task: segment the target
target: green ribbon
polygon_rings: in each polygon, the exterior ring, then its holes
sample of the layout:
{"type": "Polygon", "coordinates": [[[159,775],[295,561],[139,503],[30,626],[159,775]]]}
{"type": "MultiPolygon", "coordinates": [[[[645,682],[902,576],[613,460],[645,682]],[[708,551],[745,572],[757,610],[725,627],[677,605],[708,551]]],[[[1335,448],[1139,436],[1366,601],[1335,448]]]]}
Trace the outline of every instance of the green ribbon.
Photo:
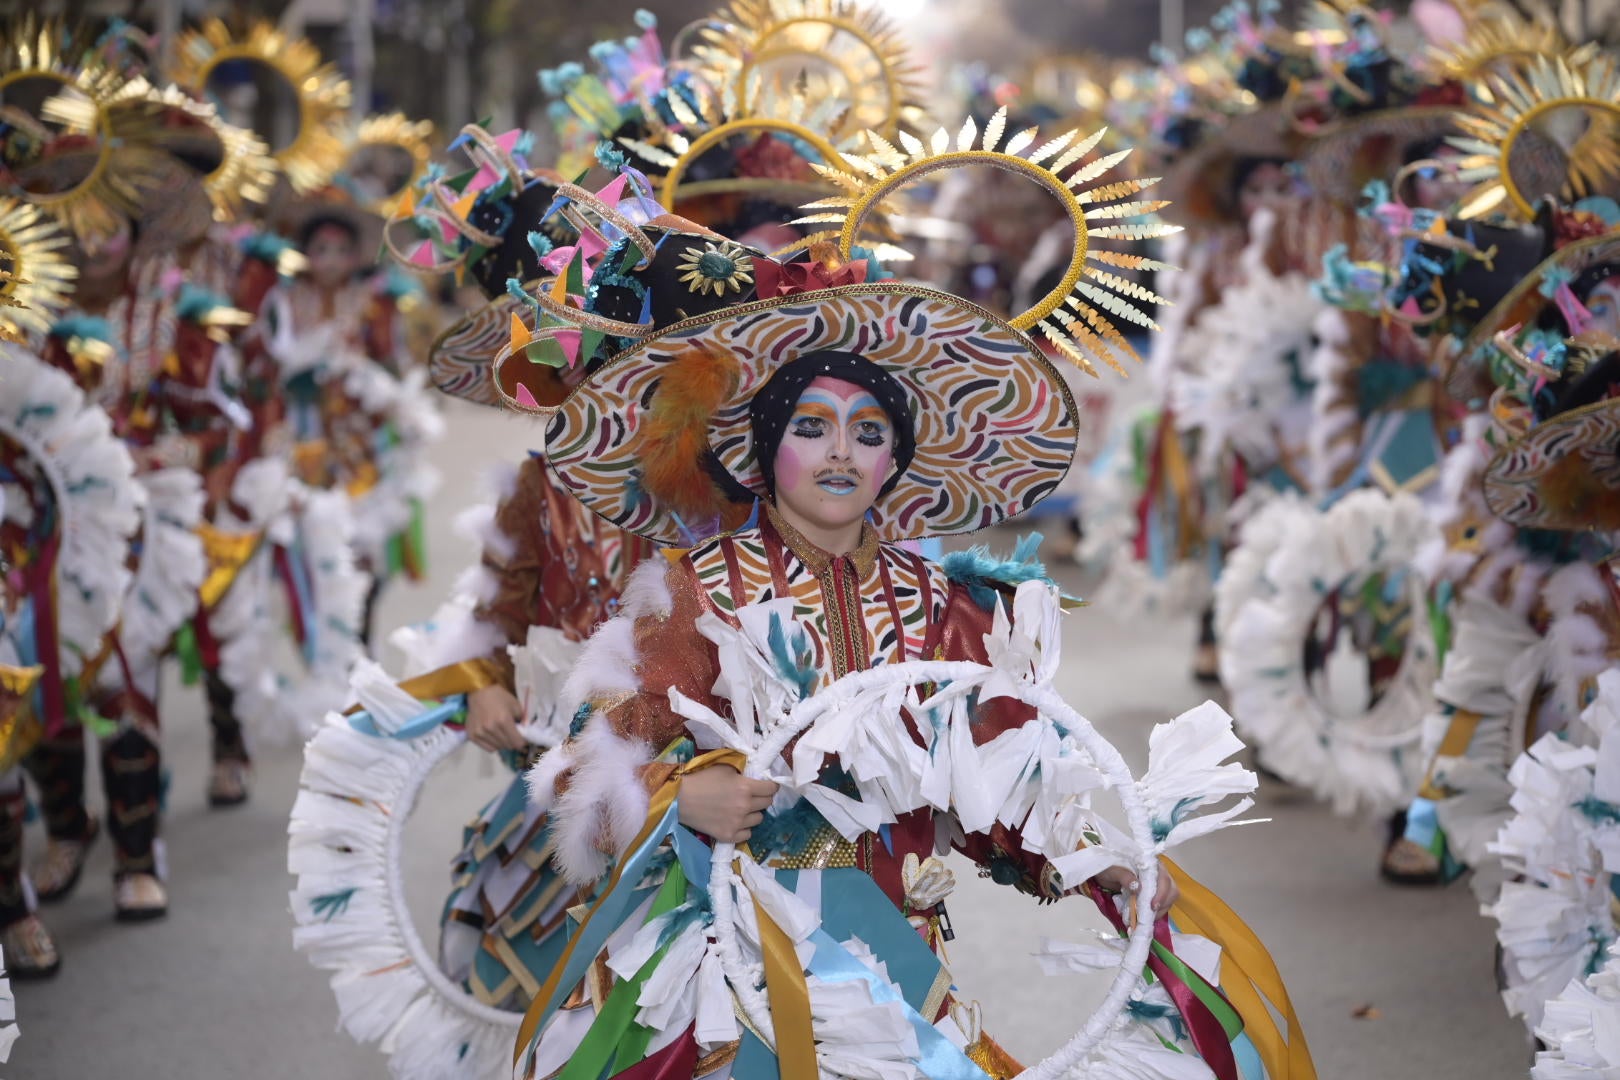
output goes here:
{"type": "Polygon", "coordinates": [[[202,676],[203,665],[195,630],[191,622],[187,621],[176,632],[174,638],[174,649],[179,660],[183,684],[187,686],[196,686],[202,676]]]}
{"type": "Polygon", "coordinates": [[[1234,1040],[1243,1033],[1244,1025],[1242,1018],[1220,991],[1159,942],[1154,941],[1151,952],[1187,985],[1216,1018],[1229,1040],[1234,1040]]]}
{"type": "MultiPolygon", "coordinates": [[[[641,990],[673,944],[673,939],[661,945],[631,979],[620,983],[612,990],[584,1038],[556,1080],[599,1080],[611,1057],[613,1067],[608,1075],[616,1075],[643,1059],[654,1031],[634,1021],[641,990]]],[[[655,896],[646,920],[647,924],[678,906],[686,899],[687,879],[678,861],[671,864],[664,882],[655,896]]]]}

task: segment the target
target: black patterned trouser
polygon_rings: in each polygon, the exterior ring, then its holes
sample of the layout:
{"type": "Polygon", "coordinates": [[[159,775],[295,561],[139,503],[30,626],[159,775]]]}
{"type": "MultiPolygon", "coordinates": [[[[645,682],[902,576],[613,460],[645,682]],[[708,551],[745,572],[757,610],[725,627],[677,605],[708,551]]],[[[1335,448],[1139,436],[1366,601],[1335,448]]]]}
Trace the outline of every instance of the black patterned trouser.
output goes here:
{"type": "Polygon", "coordinates": [[[7,927],[29,914],[22,876],[25,800],[20,773],[0,778],[0,929],[7,927]]]}
{"type": "MultiPolygon", "coordinates": [[[[116,874],[156,872],[155,845],[158,833],[162,791],[160,751],[157,744],[142,727],[127,726],[117,734],[101,740],[99,749],[107,811],[108,834],[113,844],[116,874]]],[[[89,819],[85,804],[86,753],[83,728],[74,727],[40,744],[24,762],[41,790],[42,809],[48,833],[55,839],[78,840],[87,835],[89,819]]]]}
{"type": "Polygon", "coordinates": [[[241,724],[234,711],[235,699],[234,691],[224,680],[217,670],[208,669],[202,674],[208,702],[212,747],[212,760],[217,763],[228,761],[248,762],[250,758],[241,724]]]}

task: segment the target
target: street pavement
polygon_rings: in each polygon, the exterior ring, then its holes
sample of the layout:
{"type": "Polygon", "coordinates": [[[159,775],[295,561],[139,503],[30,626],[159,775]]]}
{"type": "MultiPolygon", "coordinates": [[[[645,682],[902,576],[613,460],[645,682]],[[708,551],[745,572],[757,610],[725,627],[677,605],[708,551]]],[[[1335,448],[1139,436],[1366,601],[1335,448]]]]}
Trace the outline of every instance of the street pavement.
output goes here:
{"type": "MultiPolygon", "coordinates": [[[[172,776],[164,825],[171,883],[171,914],[160,923],[127,927],[113,922],[108,849],[99,845],[74,896],[43,911],[66,954],[63,972],[50,982],[14,984],[22,1036],[0,1076],[12,1080],[368,1080],[387,1076],[383,1057],[337,1030],[335,1005],[324,977],[292,949],[284,837],[301,759],[297,745],[260,746],[252,803],[214,812],[204,802],[208,744],[201,691],[179,685],[171,671],[164,704],[166,755],[172,776]]],[[[1377,823],[1344,821],[1290,789],[1266,785],[1254,813],[1272,821],[1223,832],[1176,853],[1183,865],[1226,899],[1267,942],[1287,981],[1323,1080],[1506,1080],[1527,1075],[1530,1051],[1522,1026],[1505,1014],[1492,977],[1493,928],[1463,883],[1441,891],[1402,891],[1380,883],[1375,869],[1383,831],[1377,823]]],[[[982,1002],[987,1029],[1024,1061],[1034,1061],[1078,1030],[1102,989],[1083,977],[1045,978],[1030,956],[1043,937],[1062,938],[1100,921],[1078,899],[1046,906],[977,878],[973,866],[957,859],[958,888],[949,905],[956,932],[951,965],[964,996],[982,1002]]],[[[1095,606],[1068,616],[1060,689],[1140,769],[1152,728],[1207,696],[1188,676],[1192,626],[1160,621],[1122,624],[1095,606]]],[[[497,462],[516,462],[541,436],[533,423],[456,405],[435,458],[446,480],[432,508],[430,580],[418,586],[395,584],[383,598],[378,625],[386,630],[428,615],[476,551],[450,528],[455,513],[479,499],[477,477],[497,462]]],[[[430,941],[462,826],[501,782],[485,759],[467,748],[432,777],[411,823],[407,883],[418,925],[430,941]]],[[[1017,534],[1003,529],[986,538],[996,548],[1010,548],[1017,534]]],[[[1084,591],[1079,573],[1063,571],[1066,588],[1084,591]]],[[[43,835],[30,828],[29,853],[42,851],[43,835]]]]}

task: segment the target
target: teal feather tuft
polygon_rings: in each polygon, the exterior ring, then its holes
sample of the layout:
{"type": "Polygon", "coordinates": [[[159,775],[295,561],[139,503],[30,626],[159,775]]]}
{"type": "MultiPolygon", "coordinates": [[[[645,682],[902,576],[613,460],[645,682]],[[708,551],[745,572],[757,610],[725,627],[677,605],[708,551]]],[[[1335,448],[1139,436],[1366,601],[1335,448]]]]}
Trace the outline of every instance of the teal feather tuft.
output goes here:
{"type": "Polygon", "coordinates": [[[1015,588],[1026,581],[1051,582],[1044,565],[1037,556],[1042,537],[1040,533],[1031,533],[1020,539],[1010,558],[999,559],[983,546],[945,554],[941,564],[949,581],[967,588],[974,601],[984,610],[992,610],[998,591],[1015,588]]]}

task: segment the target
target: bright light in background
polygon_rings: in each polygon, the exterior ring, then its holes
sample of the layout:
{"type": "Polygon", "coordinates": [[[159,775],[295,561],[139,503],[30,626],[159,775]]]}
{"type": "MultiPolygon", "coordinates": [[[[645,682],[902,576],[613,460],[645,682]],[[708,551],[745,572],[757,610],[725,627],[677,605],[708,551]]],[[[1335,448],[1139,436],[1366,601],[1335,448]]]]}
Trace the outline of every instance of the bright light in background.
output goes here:
{"type": "Polygon", "coordinates": [[[916,19],[927,5],[928,0],[869,0],[870,5],[897,22],[905,23],[916,19]]]}

